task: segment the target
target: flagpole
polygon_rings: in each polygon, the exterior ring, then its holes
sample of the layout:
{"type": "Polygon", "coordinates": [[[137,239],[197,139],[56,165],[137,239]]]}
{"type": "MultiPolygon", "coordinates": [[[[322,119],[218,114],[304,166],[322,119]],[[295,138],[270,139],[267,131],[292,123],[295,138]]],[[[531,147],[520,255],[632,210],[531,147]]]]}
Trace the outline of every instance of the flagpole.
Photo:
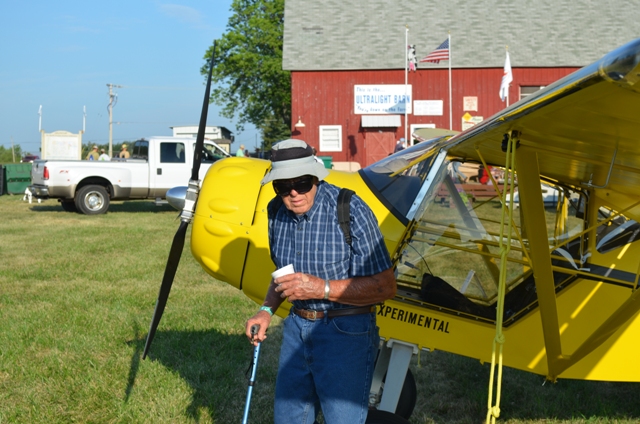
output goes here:
{"type": "Polygon", "coordinates": [[[450,30],[448,34],[449,42],[449,95],[449,106],[450,130],[452,130],[452,95],[451,72],[452,52],[451,41],[450,30]]]}
{"type": "MultiPolygon", "coordinates": [[[[509,87],[507,87],[506,96],[506,105],[508,108],[509,104],[509,87]]],[[[505,48],[506,49],[506,53],[508,56],[508,46],[507,44],[505,48]]]]}
{"type": "Polygon", "coordinates": [[[406,29],[405,34],[405,89],[405,99],[404,104],[405,102],[404,125],[404,139],[407,146],[409,146],[407,135],[407,128],[408,124],[407,119],[407,109],[408,111],[407,103],[407,99],[408,77],[408,37],[409,29],[408,25],[405,25],[406,29]]]}

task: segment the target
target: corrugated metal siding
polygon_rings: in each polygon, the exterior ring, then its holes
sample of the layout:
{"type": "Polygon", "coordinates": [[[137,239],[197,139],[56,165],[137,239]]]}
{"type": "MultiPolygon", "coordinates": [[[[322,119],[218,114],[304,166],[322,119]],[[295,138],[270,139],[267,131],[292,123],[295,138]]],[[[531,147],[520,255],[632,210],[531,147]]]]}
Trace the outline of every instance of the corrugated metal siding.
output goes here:
{"type": "MultiPolygon", "coordinates": [[[[404,84],[404,72],[399,70],[381,70],[377,71],[326,71],[292,72],[292,114],[295,123],[299,115],[306,126],[293,131],[292,136],[304,140],[314,147],[319,148],[319,125],[342,125],[342,152],[323,153],[319,151],[320,155],[332,156],[334,161],[355,161],[365,166],[365,131],[361,126],[361,115],[353,114],[353,86],[360,84],[404,84]]],[[[458,131],[462,130],[463,102],[463,97],[477,97],[478,110],[469,112],[473,116],[480,116],[486,119],[506,107],[506,103],[501,101],[498,94],[503,71],[501,68],[483,69],[452,69],[452,129],[458,131]]],[[[443,100],[443,116],[424,116],[408,115],[408,124],[435,124],[437,128],[449,128],[449,112],[448,69],[434,69],[432,70],[419,70],[408,75],[408,81],[413,87],[413,100],[443,100]]],[[[521,86],[545,86],[576,70],[578,68],[513,68],[514,80],[511,86],[509,95],[511,104],[519,99],[519,90],[521,86]]],[[[392,132],[396,140],[404,135],[404,116],[401,117],[402,126],[395,128],[366,129],[370,131],[392,132]]]]}

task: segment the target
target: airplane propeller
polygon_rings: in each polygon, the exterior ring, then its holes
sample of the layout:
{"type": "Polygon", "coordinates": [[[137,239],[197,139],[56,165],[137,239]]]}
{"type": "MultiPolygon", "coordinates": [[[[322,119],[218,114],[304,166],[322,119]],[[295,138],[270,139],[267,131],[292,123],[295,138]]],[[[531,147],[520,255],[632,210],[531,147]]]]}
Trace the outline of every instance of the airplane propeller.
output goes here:
{"type": "Polygon", "coordinates": [[[187,189],[183,208],[180,215],[181,222],[173,240],[164,273],[145,345],[142,358],[146,358],[165,307],[183,250],[187,228],[193,217],[200,188],[199,171],[203,153],[204,141],[208,110],[212,72],[215,62],[216,44],[214,40],[213,50],[209,70],[201,116],[196,141],[191,178],[187,189]]]}

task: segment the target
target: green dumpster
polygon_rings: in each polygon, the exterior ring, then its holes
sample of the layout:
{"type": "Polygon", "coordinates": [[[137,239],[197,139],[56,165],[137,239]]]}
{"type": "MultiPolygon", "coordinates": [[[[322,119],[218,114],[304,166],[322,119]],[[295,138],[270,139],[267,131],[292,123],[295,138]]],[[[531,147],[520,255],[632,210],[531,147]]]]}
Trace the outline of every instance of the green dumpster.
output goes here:
{"type": "Polygon", "coordinates": [[[31,173],[32,163],[18,163],[16,164],[4,164],[5,176],[6,192],[10,194],[22,194],[31,183],[31,173]]]}
{"type": "Polygon", "coordinates": [[[3,195],[5,190],[4,183],[4,170],[3,165],[0,165],[0,195],[3,195]]]}
{"type": "Polygon", "coordinates": [[[332,169],[333,165],[332,164],[332,157],[330,156],[316,156],[323,161],[324,165],[324,167],[328,169],[332,169]]]}

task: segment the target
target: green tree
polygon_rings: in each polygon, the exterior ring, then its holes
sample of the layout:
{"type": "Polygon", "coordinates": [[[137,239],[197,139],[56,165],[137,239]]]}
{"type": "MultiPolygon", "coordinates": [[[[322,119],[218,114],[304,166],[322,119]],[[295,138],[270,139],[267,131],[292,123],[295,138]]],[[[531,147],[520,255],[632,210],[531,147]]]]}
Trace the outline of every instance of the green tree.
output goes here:
{"type": "MultiPolygon", "coordinates": [[[[210,100],[222,107],[221,115],[230,119],[237,117],[239,130],[243,130],[244,124],[251,123],[261,130],[264,149],[269,149],[273,142],[291,137],[291,83],[290,72],[282,69],[283,32],[284,26],[284,0],[234,0],[231,7],[233,14],[229,19],[226,32],[215,42],[216,50],[216,60],[212,78],[214,86],[210,100]]],[[[204,58],[208,61],[201,69],[202,75],[207,75],[213,49],[212,45],[207,51],[204,58]]]]}
{"type": "Polygon", "coordinates": [[[22,158],[22,153],[20,145],[14,145],[13,152],[11,147],[7,148],[0,146],[0,164],[7,164],[14,163],[20,162],[22,158]]]}

